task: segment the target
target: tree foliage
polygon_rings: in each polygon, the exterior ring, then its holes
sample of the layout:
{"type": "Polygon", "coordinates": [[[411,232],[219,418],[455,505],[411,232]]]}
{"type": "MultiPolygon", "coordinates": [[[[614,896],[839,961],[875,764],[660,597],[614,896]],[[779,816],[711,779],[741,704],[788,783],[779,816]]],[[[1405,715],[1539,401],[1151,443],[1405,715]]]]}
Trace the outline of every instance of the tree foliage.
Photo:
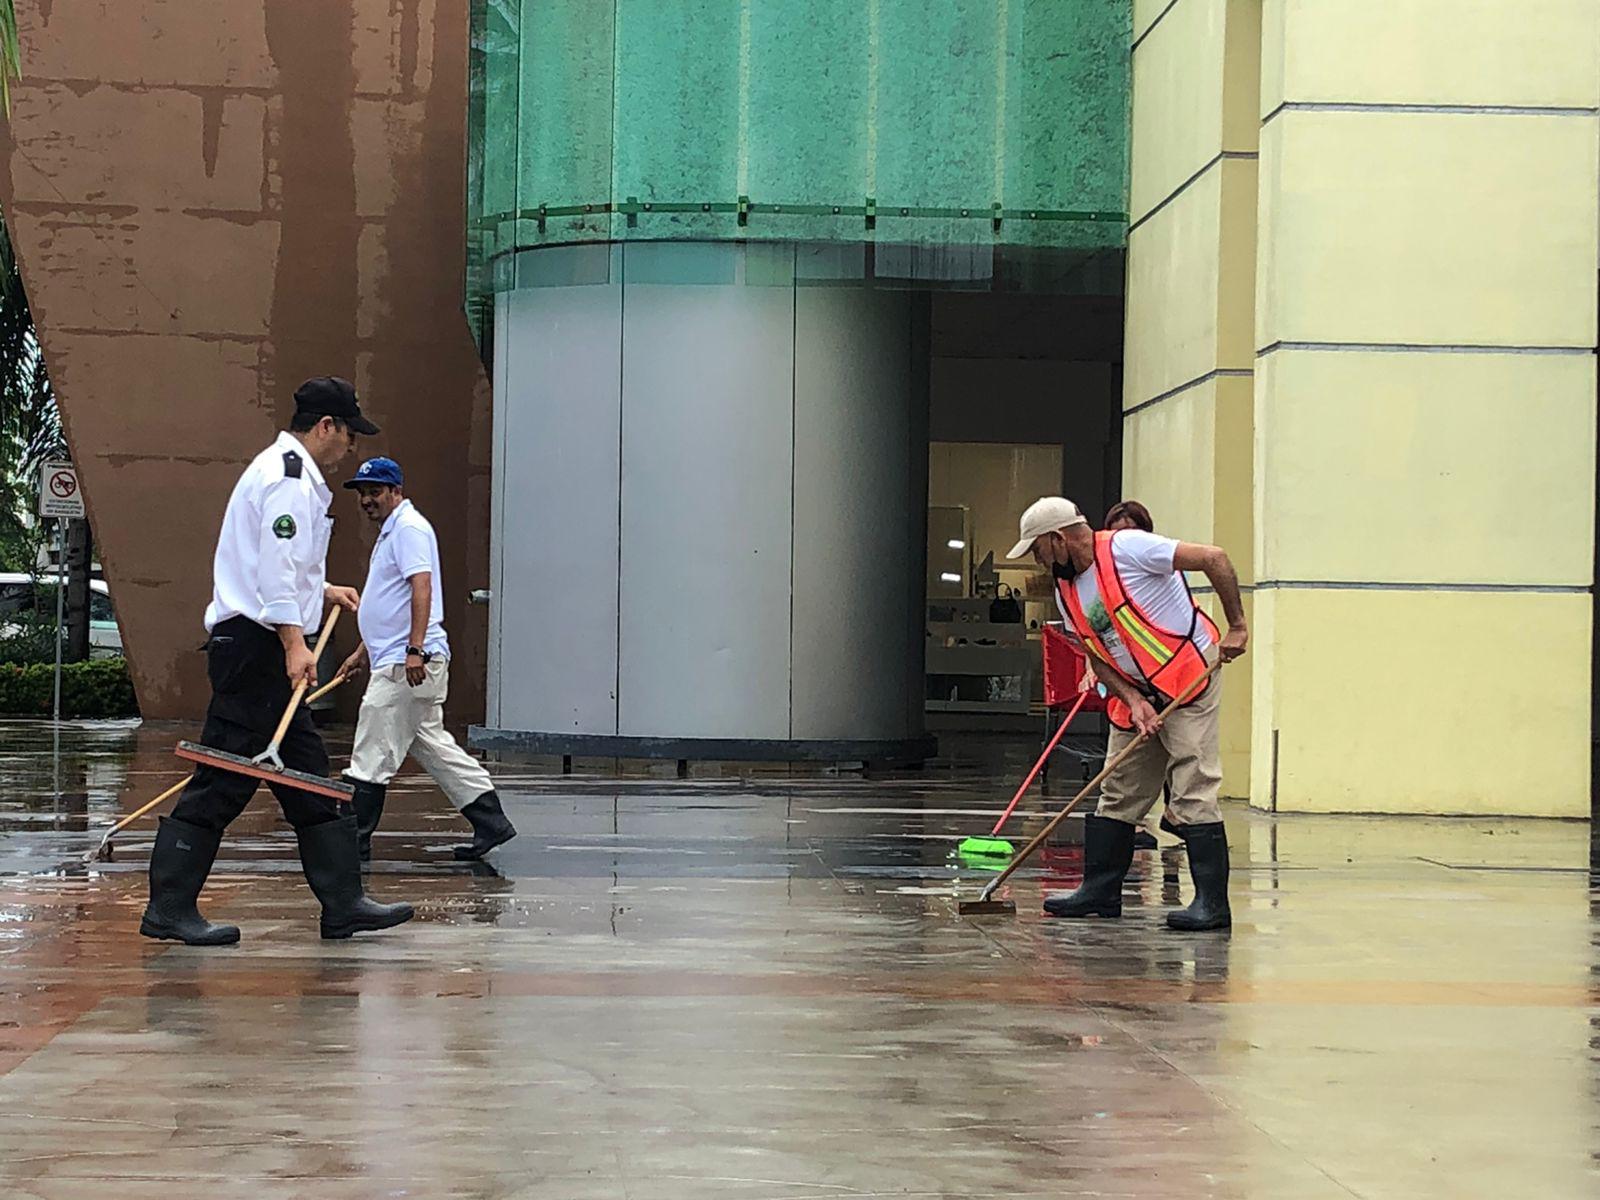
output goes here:
{"type": "MultiPolygon", "coordinates": [[[[5,222],[0,215],[0,569],[29,570],[34,568],[40,531],[31,518],[41,465],[48,459],[65,455],[66,445],[52,387],[5,222]]],[[[0,12],[10,7],[0,0],[0,12]]]]}

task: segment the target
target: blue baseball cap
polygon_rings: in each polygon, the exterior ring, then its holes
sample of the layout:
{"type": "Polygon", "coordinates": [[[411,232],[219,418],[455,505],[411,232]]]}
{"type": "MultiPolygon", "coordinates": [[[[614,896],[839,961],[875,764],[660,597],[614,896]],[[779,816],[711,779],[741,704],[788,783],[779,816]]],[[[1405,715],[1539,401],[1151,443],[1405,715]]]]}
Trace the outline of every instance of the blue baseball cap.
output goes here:
{"type": "Polygon", "coordinates": [[[380,456],[366,460],[361,464],[354,477],[346,481],[343,485],[345,489],[353,489],[363,484],[385,484],[399,487],[403,487],[403,474],[398,463],[392,459],[380,456]]]}

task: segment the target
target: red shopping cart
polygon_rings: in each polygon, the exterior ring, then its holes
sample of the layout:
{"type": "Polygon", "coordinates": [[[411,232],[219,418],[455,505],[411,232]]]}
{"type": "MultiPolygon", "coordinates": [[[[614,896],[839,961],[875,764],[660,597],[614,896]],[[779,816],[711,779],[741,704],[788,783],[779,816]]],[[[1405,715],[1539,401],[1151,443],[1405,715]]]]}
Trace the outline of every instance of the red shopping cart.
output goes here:
{"type": "MultiPolygon", "coordinates": [[[[1086,654],[1066,632],[1063,623],[1049,622],[1041,628],[1046,745],[1061,736],[1060,723],[1070,719],[1075,706],[1082,712],[1105,712],[1105,698],[1089,671],[1086,654]]],[[[1104,758],[1103,749],[1089,753],[1067,745],[1063,738],[1061,747],[1080,762],[1083,778],[1087,780],[1094,774],[1092,768],[1104,758]]],[[[1047,781],[1050,765],[1047,757],[1041,776],[1047,781]]]]}

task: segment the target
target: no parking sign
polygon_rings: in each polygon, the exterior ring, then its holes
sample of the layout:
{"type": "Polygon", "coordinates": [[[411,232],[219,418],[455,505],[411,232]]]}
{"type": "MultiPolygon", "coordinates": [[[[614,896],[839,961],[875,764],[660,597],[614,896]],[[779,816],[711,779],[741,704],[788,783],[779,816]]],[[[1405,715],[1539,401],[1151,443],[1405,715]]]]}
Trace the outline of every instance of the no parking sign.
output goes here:
{"type": "Polygon", "coordinates": [[[85,518],[85,509],[75,469],[69,461],[48,461],[43,464],[40,483],[39,514],[43,517],[81,519],[85,518]]]}

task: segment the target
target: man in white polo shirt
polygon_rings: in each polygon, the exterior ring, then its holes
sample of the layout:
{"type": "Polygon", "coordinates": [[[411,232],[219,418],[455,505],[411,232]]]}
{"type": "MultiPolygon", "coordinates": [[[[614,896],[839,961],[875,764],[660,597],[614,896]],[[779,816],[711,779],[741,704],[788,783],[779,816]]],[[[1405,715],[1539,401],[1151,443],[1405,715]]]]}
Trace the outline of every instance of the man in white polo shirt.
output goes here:
{"type": "Polygon", "coordinates": [[[372,835],[381,817],[387,786],[410,752],[473,827],[473,842],[453,848],[456,859],[474,860],[515,836],[485,768],[458,746],[443,724],[443,708],[448,692],[449,645],[445,633],[437,538],[431,525],[403,493],[403,474],[395,460],[382,457],[367,460],[344,486],[358,491],[363,514],[382,525],[373,550],[358,617],[363,642],[340,669],[351,676],[370,666],[371,678],[362,701],[351,762],[345,777],[353,786],[361,860],[370,860],[372,835]]]}

